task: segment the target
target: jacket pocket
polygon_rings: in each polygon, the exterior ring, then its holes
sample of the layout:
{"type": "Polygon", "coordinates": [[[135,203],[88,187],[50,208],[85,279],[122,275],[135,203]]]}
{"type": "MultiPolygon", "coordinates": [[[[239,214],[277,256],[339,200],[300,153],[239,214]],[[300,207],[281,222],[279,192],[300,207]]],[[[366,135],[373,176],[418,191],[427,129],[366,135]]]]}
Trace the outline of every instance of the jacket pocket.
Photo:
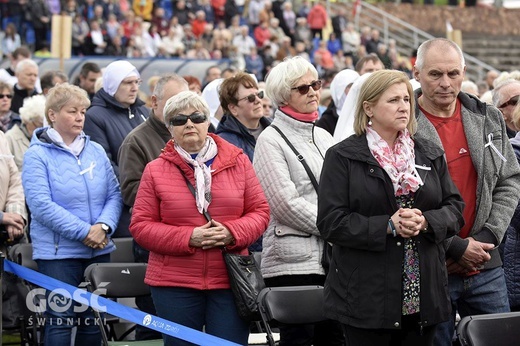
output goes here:
{"type": "Polygon", "coordinates": [[[274,229],[274,246],[275,252],[284,262],[301,262],[312,258],[313,252],[311,244],[313,240],[311,234],[297,230],[287,226],[277,225],[274,229]]]}

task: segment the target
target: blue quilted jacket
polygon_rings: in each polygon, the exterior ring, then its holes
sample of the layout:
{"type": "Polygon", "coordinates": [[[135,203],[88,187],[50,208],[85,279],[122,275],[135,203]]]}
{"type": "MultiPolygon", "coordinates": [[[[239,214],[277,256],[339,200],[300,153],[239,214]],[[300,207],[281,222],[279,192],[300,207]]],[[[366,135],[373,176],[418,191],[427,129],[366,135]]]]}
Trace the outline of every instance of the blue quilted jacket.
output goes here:
{"type": "Polygon", "coordinates": [[[88,234],[91,225],[98,223],[106,223],[113,231],[117,225],[122,210],[122,199],[118,183],[110,162],[104,150],[99,144],[90,141],[88,135],[84,148],[78,157],[71,152],[53,143],[46,133],[47,127],[34,131],[30,146],[24,157],[22,180],[27,203],[31,213],[30,232],[33,244],[33,259],[51,260],[71,258],[90,258],[109,253],[115,249],[113,243],[98,251],[86,246],[82,242],[88,234]]]}

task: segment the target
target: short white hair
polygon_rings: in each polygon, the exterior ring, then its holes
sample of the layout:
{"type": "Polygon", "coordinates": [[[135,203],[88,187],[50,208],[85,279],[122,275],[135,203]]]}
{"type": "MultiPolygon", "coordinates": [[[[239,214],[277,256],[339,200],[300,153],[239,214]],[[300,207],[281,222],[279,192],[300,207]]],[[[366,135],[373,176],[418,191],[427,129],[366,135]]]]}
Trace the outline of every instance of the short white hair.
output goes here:
{"type": "Polygon", "coordinates": [[[207,103],[203,97],[194,92],[187,90],[189,91],[183,91],[169,98],[166,103],[163,109],[163,113],[165,125],[168,127],[171,119],[176,116],[182,111],[190,107],[204,114],[209,122],[210,114],[209,107],[207,103]]]}
{"type": "Polygon", "coordinates": [[[289,101],[291,93],[291,88],[296,87],[297,82],[310,71],[315,79],[318,79],[318,73],[315,67],[306,59],[300,56],[297,56],[285,59],[272,68],[265,81],[266,83],[266,94],[277,107],[285,104],[289,101]]]}
{"type": "Polygon", "coordinates": [[[36,95],[25,99],[24,98],[23,105],[19,110],[19,113],[22,123],[39,122],[43,122],[45,111],[46,97],[43,95],[36,95]]]}
{"type": "Polygon", "coordinates": [[[37,63],[34,60],[30,59],[23,59],[17,63],[15,70],[15,74],[17,74],[24,70],[28,67],[34,67],[38,69],[39,67],[37,63]]]}

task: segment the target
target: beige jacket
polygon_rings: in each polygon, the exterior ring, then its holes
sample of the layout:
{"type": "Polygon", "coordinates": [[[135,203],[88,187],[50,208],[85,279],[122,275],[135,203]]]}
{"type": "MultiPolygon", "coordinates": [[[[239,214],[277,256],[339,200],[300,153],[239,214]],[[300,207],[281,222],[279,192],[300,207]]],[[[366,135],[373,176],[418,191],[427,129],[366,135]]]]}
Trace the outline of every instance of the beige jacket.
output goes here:
{"type": "Polygon", "coordinates": [[[30,144],[30,140],[25,133],[19,125],[14,125],[10,130],[6,132],[6,138],[8,142],[11,153],[14,157],[15,162],[18,168],[19,172],[22,172],[23,160],[24,155],[30,144]]]}
{"type": "Polygon", "coordinates": [[[16,213],[19,214],[27,221],[27,214],[25,206],[25,201],[23,189],[21,181],[21,176],[17,168],[4,133],[0,131],[0,212],[16,213]]]}

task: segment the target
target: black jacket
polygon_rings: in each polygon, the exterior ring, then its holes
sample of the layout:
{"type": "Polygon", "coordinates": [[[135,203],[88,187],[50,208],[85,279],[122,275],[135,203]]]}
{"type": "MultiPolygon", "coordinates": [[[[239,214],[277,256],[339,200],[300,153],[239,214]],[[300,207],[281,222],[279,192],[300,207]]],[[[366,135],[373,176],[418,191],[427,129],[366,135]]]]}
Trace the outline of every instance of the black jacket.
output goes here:
{"type": "MultiPolygon", "coordinates": [[[[366,136],[354,135],[332,147],[327,151],[321,175],[319,190],[317,225],[324,239],[334,245],[330,269],[325,286],[325,316],[353,327],[375,329],[397,329],[401,328],[402,290],[403,238],[387,234],[388,219],[398,210],[391,180],[369,151],[366,136]]],[[[425,184],[416,191],[414,206],[422,211],[429,224],[428,231],[416,237],[420,261],[420,317],[422,326],[429,326],[448,320],[451,309],[448,292],[444,240],[458,232],[463,223],[462,211],[464,204],[450,177],[442,150],[431,143],[415,141],[415,165],[425,167],[417,170],[425,184]]]]}
{"type": "MultiPolygon", "coordinates": [[[[229,142],[242,149],[249,158],[252,163],[253,161],[254,150],[256,145],[256,140],[253,135],[251,135],[246,127],[235,117],[229,114],[224,114],[215,133],[229,142]]],[[[271,120],[263,116],[260,120],[260,124],[264,129],[270,125],[271,120]]]]}
{"type": "Polygon", "coordinates": [[[333,136],[339,117],[338,112],[337,114],[337,109],[333,101],[331,101],[329,105],[320,118],[316,123],[316,126],[320,127],[324,129],[330,133],[333,136]]]}

